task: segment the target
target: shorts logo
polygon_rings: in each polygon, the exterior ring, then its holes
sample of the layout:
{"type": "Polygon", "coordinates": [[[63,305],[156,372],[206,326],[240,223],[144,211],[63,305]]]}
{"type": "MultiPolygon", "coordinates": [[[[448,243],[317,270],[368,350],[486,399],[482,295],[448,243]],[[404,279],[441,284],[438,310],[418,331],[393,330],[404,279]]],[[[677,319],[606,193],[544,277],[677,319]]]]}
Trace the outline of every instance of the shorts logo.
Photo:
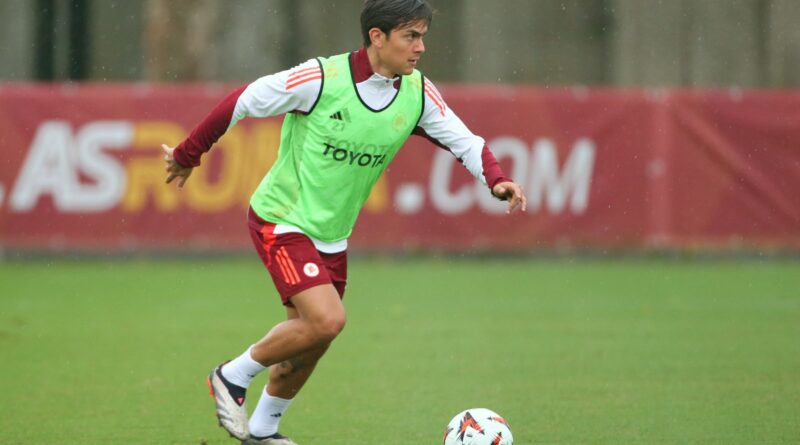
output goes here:
{"type": "Polygon", "coordinates": [[[309,262],[304,265],[303,270],[305,275],[309,277],[315,277],[319,275],[319,268],[316,264],[309,262]]]}

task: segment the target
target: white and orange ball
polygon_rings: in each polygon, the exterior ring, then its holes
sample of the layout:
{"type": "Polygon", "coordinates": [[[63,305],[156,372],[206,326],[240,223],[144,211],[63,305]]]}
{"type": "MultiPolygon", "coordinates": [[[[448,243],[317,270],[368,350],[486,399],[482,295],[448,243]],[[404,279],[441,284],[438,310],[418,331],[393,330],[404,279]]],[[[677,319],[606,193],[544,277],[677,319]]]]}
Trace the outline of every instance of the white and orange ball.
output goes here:
{"type": "Polygon", "coordinates": [[[495,412],[485,408],[476,408],[466,410],[456,415],[446,427],[443,445],[513,445],[513,436],[506,420],[495,412]]]}

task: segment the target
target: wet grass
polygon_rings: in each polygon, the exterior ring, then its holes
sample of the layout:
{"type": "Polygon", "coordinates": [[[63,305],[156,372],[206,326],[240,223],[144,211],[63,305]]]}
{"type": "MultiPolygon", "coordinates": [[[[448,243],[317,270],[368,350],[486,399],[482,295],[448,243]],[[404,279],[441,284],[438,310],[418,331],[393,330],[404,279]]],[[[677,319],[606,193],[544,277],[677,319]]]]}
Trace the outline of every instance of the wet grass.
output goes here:
{"type": "MultiPolygon", "coordinates": [[[[626,260],[622,261],[512,260],[387,260],[371,258],[352,262],[347,296],[348,324],[288,413],[280,429],[302,444],[437,444],[450,417],[463,409],[481,406],[497,410],[510,421],[517,444],[672,444],[798,443],[800,427],[800,262],[626,260]]],[[[0,443],[107,444],[234,444],[216,424],[203,379],[210,368],[244,349],[284,316],[275,292],[256,258],[206,261],[37,261],[0,263],[0,443]]],[[[252,388],[263,386],[263,374],[252,388]]]]}

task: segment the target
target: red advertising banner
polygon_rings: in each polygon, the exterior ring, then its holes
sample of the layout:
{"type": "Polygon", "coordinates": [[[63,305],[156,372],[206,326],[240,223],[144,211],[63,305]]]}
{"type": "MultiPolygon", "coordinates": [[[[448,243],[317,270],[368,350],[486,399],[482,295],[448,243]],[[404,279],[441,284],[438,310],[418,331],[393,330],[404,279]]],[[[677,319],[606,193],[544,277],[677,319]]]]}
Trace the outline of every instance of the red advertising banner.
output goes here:
{"type": "MultiPolygon", "coordinates": [[[[350,245],[354,250],[448,250],[529,251],[539,249],[581,248],[604,249],[656,247],[761,248],[800,249],[800,92],[543,89],[523,87],[441,87],[446,100],[473,132],[484,137],[507,173],[524,187],[530,200],[527,214],[505,215],[505,204],[492,198],[486,187],[476,182],[449,153],[418,137],[411,137],[375,188],[357,224],[350,245]]],[[[246,120],[231,129],[205,159],[182,191],[166,184],[160,143],[177,144],[229,90],[221,86],[75,85],[1,84],[0,97],[0,248],[27,250],[85,250],[120,252],[135,250],[238,250],[251,248],[245,224],[248,198],[276,157],[281,118],[246,120]]]]}

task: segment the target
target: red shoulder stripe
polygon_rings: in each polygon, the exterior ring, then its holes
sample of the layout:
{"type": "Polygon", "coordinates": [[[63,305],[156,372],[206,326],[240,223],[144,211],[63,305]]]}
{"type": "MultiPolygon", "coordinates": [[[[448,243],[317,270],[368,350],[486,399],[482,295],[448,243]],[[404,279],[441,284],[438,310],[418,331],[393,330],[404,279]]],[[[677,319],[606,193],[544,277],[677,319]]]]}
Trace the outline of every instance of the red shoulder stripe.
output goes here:
{"type": "Polygon", "coordinates": [[[444,103],[444,101],[441,94],[438,90],[431,82],[426,79],[425,85],[426,89],[436,96],[438,98],[439,102],[444,103]]]}
{"type": "Polygon", "coordinates": [[[441,103],[437,97],[428,90],[426,89],[425,91],[427,95],[438,109],[440,110],[440,114],[445,117],[445,106],[441,103]]]}
{"type": "Polygon", "coordinates": [[[313,76],[317,76],[323,74],[319,71],[315,71],[317,72],[310,72],[295,76],[294,76],[287,78],[287,84],[313,76]]]}
{"type": "Polygon", "coordinates": [[[288,77],[290,78],[299,76],[312,72],[319,72],[321,67],[317,66],[313,66],[315,67],[310,67],[291,72],[288,77]]]}
{"type": "Polygon", "coordinates": [[[425,83],[425,92],[428,96],[434,103],[439,109],[442,116],[445,116],[446,107],[445,103],[441,96],[433,85],[426,78],[425,83]]]}
{"type": "Polygon", "coordinates": [[[314,70],[295,75],[291,75],[287,77],[287,83],[290,83],[296,80],[306,77],[316,75],[320,75],[322,71],[318,70],[314,70]]]}
{"type": "Polygon", "coordinates": [[[322,76],[319,72],[318,74],[312,75],[309,77],[302,78],[294,80],[290,83],[287,81],[286,89],[288,90],[308,82],[315,80],[321,79],[323,77],[322,76]]]}

